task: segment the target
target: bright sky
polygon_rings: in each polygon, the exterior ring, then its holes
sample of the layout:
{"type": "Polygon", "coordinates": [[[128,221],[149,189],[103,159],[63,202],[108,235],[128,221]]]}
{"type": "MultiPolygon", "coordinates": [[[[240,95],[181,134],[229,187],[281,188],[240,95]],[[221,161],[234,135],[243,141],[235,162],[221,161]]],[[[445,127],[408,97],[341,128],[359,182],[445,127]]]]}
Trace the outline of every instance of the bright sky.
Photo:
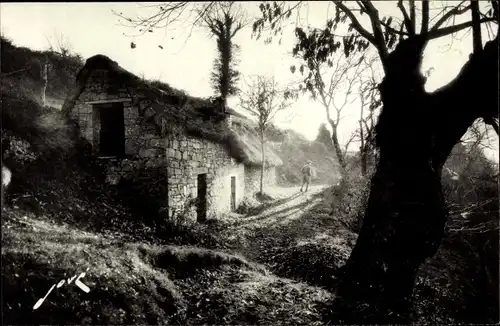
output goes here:
{"type": "MultiPolygon", "coordinates": [[[[82,55],[85,59],[96,54],[104,54],[116,61],[124,68],[138,75],[151,79],[159,79],[194,96],[206,97],[213,95],[209,80],[213,62],[216,56],[215,41],[205,30],[194,29],[186,43],[190,30],[186,27],[159,31],[138,37],[125,36],[124,34],[134,34],[133,30],[123,27],[111,10],[121,12],[125,15],[147,14],[147,10],[136,3],[97,3],[0,3],[0,18],[2,34],[11,39],[17,45],[37,49],[45,49],[49,46],[47,38],[54,41],[56,36],[62,34],[72,50],[82,55]],[[137,48],[131,50],[130,45],[131,40],[137,44],[137,48]],[[164,49],[160,49],[157,45],[162,45],[164,49]]],[[[239,70],[245,78],[255,74],[274,75],[277,81],[283,85],[292,82],[296,77],[290,73],[290,66],[298,62],[289,54],[295,42],[292,25],[286,29],[280,46],[276,41],[267,45],[261,40],[251,39],[251,26],[238,33],[235,42],[241,49],[239,56],[239,70]]],[[[444,85],[454,78],[467,59],[472,47],[471,38],[469,34],[461,40],[455,40],[451,44],[451,38],[444,38],[431,42],[426,50],[422,69],[434,68],[425,88],[430,91],[444,85]]],[[[277,124],[282,127],[294,129],[310,139],[315,139],[320,123],[326,121],[325,109],[306,95],[300,98],[290,109],[288,113],[278,118],[277,124]],[[291,114],[294,118],[290,121],[291,114]]],[[[333,13],[333,6],[328,2],[310,2],[300,22],[321,28],[325,23],[328,12],[333,13]]],[[[357,125],[359,105],[355,102],[345,109],[345,117],[339,128],[341,142],[347,139],[357,125]]],[[[377,1],[376,6],[385,12],[394,12],[399,15],[394,2],[386,3],[377,1]]],[[[258,2],[248,2],[243,5],[252,13],[258,13],[258,2]]],[[[238,98],[230,98],[229,105],[235,109],[238,105],[238,98]]],[[[354,146],[349,150],[355,150],[354,146]]]]}

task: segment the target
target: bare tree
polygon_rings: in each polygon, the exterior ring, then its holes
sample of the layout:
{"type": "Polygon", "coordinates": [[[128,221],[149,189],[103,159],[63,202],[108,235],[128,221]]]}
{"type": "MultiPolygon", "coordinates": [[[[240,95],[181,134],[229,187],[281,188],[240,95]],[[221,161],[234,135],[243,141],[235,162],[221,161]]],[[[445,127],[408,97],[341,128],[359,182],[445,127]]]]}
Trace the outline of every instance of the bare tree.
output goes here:
{"type": "Polygon", "coordinates": [[[248,91],[241,94],[240,101],[240,106],[251,115],[257,119],[257,124],[261,146],[261,162],[260,193],[263,194],[263,183],[265,167],[265,151],[266,133],[271,123],[275,119],[276,114],[286,109],[292,104],[290,100],[293,95],[287,90],[281,90],[274,77],[270,78],[262,76],[257,76],[248,87],[248,91]]]}
{"type": "MultiPolygon", "coordinates": [[[[357,97],[354,91],[359,81],[359,77],[367,67],[362,64],[363,56],[352,56],[345,60],[339,56],[325,62],[308,58],[307,49],[303,48],[299,48],[293,53],[305,61],[299,68],[300,73],[307,76],[299,86],[299,89],[305,92],[309,92],[313,99],[318,101],[322,105],[325,110],[327,120],[332,130],[331,136],[337,158],[343,179],[347,179],[347,167],[346,156],[349,145],[353,142],[356,136],[356,132],[352,133],[350,137],[345,141],[344,146],[340,143],[338,135],[338,128],[343,117],[342,115],[347,105],[353,103],[357,97]]],[[[296,71],[295,65],[291,67],[292,72],[296,71]]]]}
{"type": "Polygon", "coordinates": [[[69,57],[72,53],[72,47],[70,43],[63,33],[60,33],[54,32],[54,36],[52,38],[46,37],[49,52],[55,53],[60,55],[64,57],[69,57]]]}
{"type": "MultiPolygon", "coordinates": [[[[446,168],[447,173],[456,175],[455,181],[460,179],[460,182],[454,182],[450,187],[450,182],[448,182],[447,195],[455,198],[454,202],[450,203],[450,220],[447,228],[456,232],[484,232],[491,231],[491,228],[485,228],[486,225],[496,224],[497,218],[488,218],[482,221],[474,221],[464,220],[463,217],[467,216],[472,211],[482,206],[486,206],[493,201],[497,201],[498,197],[481,191],[486,184],[494,185],[498,183],[498,167],[496,163],[488,159],[485,155],[485,149],[490,149],[490,130],[478,119],[470,128],[460,143],[456,145],[453,152],[447,161],[446,168]]],[[[498,228],[498,224],[493,226],[498,228]]]]}
{"type": "MultiPolygon", "coordinates": [[[[370,194],[359,236],[336,288],[335,312],[340,323],[408,323],[410,318],[413,286],[418,269],[425,260],[435,254],[443,237],[447,214],[440,179],[444,164],[452,149],[473,122],[481,117],[498,131],[498,1],[485,2],[479,19],[456,23],[456,18],[470,11],[472,6],[466,1],[444,6],[435,16],[431,18],[431,1],[425,0],[420,2],[398,0],[399,15],[383,16],[377,7],[383,5],[368,0],[333,2],[336,10],[323,29],[306,32],[297,26],[297,47],[307,49],[308,57],[325,63],[337,50],[342,49],[346,57],[358,52],[365,52],[370,46],[376,49],[384,74],[379,90],[383,106],[376,125],[376,143],[381,155],[370,187],[370,194]],[[424,51],[430,40],[455,34],[479,24],[496,24],[497,36],[483,47],[476,46],[476,50],[453,81],[432,93],[427,93],[424,87],[426,79],[420,71],[424,51]],[[361,15],[367,18],[368,26],[361,20],[361,15]],[[345,26],[348,32],[340,31],[339,26],[345,26]]],[[[257,34],[267,25],[280,26],[279,22],[288,16],[262,6],[263,18],[254,27],[257,34]]],[[[476,37],[475,44],[480,44],[476,37]]]]}

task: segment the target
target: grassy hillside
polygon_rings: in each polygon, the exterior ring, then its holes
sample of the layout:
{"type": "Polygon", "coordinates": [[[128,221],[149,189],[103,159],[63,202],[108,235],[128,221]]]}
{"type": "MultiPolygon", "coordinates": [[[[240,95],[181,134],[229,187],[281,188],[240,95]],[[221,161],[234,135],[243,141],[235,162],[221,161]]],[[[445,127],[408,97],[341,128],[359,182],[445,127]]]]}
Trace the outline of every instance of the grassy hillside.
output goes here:
{"type": "Polygon", "coordinates": [[[327,302],[328,292],[309,285],[274,276],[262,266],[248,261],[227,249],[227,242],[214,227],[181,221],[164,223],[145,195],[132,189],[104,186],[102,172],[87,154],[88,145],[78,137],[71,123],[60,119],[57,105],[42,107],[40,92],[43,82],[39,71],[47,56],[51,66],[47,96],[55,98],[64,98],[81,63],[55,54],[14,47],[8,40],[2,40],[2,76],[1,80],[2,124],[2,160],[12,172],[12,181],[8,188],[2,213],[2,321],[6,324],[226,324],[238,323],[259,324],[317,324],[321,318],[318,312],[312,312],[316,303],[327,302]],[[55,284],[62,285],[53,289],[39,308],[33,311],[34,304],[55,284]],[[90,293],[82,291],[71,278],[82,274],[81,282],[90,288],[90,293]]]}
{"type": "Polygon", "coordinates": [[[85,231],[70,224],[61,224],[44,219],[42,215],[15,209],[4,212],[2,222],[2,259],[3,323],[10,324],[151,324],[157,325],[176,324],[232,324],[236,323],[257,324],[318,324],[318,314],[309,312],[316,302],[325,302],[329,296],[325,291],[307,285],[273,276],[262,267],[238,256],[201,247],[171,245],[145,240],[134,241],[117,234],[85,231]],[[82,273],[86,274],[79,280],[91,290],[87,293],[68,281],[59,288],[55,288],[36,311],[32,309],[34,305],[52,286],[82,273]]]}
{"type": "Polygon", "coordinates": [[[1,62],[2,90],[5,91],[5,88],[15,89],[16,92],[22,92],[23,96],[36,102],[41,104],[41,93],[44,83],[43,75],[45,67],[47,67],[47,104],[51,104],[57,106],[61,105],[70,89],[74,86],[74,77],[78,71],[83,65],[83,59],[78,55],[68,54],[62,55],[52,51],[34,51],[30,49],[16,46],[9,40],[1,37],[1,62]]]}
{"type": "Polygon", "coordinates": [[[65,156],[75,147],[78,136],[68,122],[61,119],[57,113],[57,109],[61,106],[67,93],[74,84],[74,77],[83,64],[82,58],[76,55],[63,55],[50,51],[33,51],[29,49],[13,45],[11,41],[1,37],[1,51],[0,96],[2,103],[2,162],[6,163],[11,169],[21,169],[28,160],[35,164],[39,164],[43,161],[50,161],[56,156],[65,156]],[[46,91],[46,106],[42,107],[42,90],[44,86],[43,70],[46,65],[48,81],[46,91]]]}
{"type": "MultiPolygon", "coordinates": [[[[226,249],[228,241],[209,225],[182,223],[158,223],[158,216],[148,203],[147,198],[132,189],[111,188],[103,185],[101,172],[83,152],[78,141],[57,142],[63,137],[53,137],[59,148],[65,144],[69,150],[65,156],[51,156],[22,139],[22,129],[17,129],[18,136],[8,156],[13,179],[6,198],[7,206],[2,208],[2,321],[6,324],[187,324],[320,324],[321,317],[314,307],[327,302],[329,293],[314,286],[274,276],[258,264],[250,262],[226,249]],[[75,286],[76,279],[68,280],[85,272],[80,281],[91,290],[87,293],[75,286]],[[47,293],[55,283],[62,286],[53,289],[39,308],[33,311],[34,304],[47,293]]],[[[33,144],[45,137],[44,130],[35,124],[32,131],[33,144]]],[[[22,107],[30,112],[46,112],[34,102],[22,107]]],[[[18,126],[29,125],[20,114],[16,120],[18,126]]]]}
{"type": "MultiPolygon", "coordinates": [[[[368,180],[355,178],[343,189],[332,187],[308,197],[291,188],[285,196],[256,207],[249,216],[236,216],[235,226],[223,221],[204,225],[180,221],[165,223],[146,195],[134,189],[104,186],[102,172],[87,154],[88,144],[80,140],[71,124],[59,118],[57,108],[40,106],[40,63],[48,57],[53,68],[47,92],[52,97],[64,97],[82,61],[16,47],[2,39],[1,73],[2,127],[2,160],[14,172],[2,212],[2,322],[6,324],[206,324],[319,325],[332,316],[325,306],[334,298],[329,291],[356,240],[368,194],[368,180]],[[55,284],[62,285],[53,289],[39,308],[33,311],[34,304],[55,284]],[[87,293],[76,286],[74,277],[82,274],[80,281],[91,290],[87,293]]],[[[419,271],[415,288],[415,323],[422,324],[494,323],[498,321],[498,244],[498,170],[473,149],[457,146],[446,164],[456,175],[443,173],[444,190],[450,213],[443,242],[436,255],[426,261],[419,271]]],[[[278,169],[281,184],[300,183],[300,167],[308,158],[313,161],[317,171],[317,182],[336,183],[335,161],[324,142],[308,140],[293,131],[273,129],[267,137],[285,164],[278,169]]]]}

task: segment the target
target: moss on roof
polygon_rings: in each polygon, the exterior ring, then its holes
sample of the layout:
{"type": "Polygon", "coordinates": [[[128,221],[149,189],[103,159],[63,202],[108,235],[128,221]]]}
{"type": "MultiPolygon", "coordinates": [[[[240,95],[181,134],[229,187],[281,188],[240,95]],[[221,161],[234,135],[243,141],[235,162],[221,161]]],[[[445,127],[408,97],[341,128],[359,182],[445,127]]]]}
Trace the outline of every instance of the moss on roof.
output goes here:
{"type": "MultiPolygon", "coordinates": [[[[212,100],[193,97],[164,84],[157,88],[159,82],[148,82],[135,75],[119,66],[118,63],[103,55],[97,55],[88,59],[83,67],[76,76],[76,85],[66,99],[61,112],[68,116],[82,93],[93,71],[97,69],[107,70],[109,77],[137,90],[136,94],[142,94],[141,99],[151,100],[149,121],[157,126],[158,131],[163,135],[168,131],[167,125],[173,123],[181,128],[190,136],[206,139],[222,144],[227,148],[229,154],[239,162],[249,165],[261,165],[260,142],[256,129],[252,126],[249,120],[246,126],[236,123],[233,128],[229,128],[224,120],[235,111],[228,110],[225,114],[217,110],[217,106],[212,100]]],[[[273,166],[281,165],[283,161],[266,145],[265,154],[266,165],[273,166]]],[[[244,119],[239,115],[238,119],[244,119]]],[[[145,110],[139,113],[144,114],[145,110]]]]}

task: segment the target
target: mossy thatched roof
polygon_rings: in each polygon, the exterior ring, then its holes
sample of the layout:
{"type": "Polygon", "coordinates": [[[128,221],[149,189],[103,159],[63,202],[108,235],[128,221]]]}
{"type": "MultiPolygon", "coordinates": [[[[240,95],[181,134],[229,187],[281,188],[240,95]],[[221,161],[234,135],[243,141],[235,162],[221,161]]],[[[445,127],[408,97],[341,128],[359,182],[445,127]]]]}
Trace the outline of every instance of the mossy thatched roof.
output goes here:
{"type": "MultiPolygon", "coordinates": [[[[244,128],[235,124],[236,129],[228,127],[224,120],[235,111],[228,110],[224,113],[218,110],[218,104],[208,99],[196,98],[170,87],[153,87],[158,83],[150,83],[144,80],[119,66],[116,62],[103,55],[97,55],[88,59],[76,77],[76,86],[66,99],[61,112],[67,117],[84,90],[93,71],[99,69],[108,71],[108,78],[119,81],[129,89],[134,89],[135,97],[133,103],[138,104],[141,100],[146,99],[151,101],[151,105],[140,112],[147,120],[156,125],[159,132],[163,135],[171,130],[167,126],[174,124],[179,127],[190,136],[206,139],[225,145],[229,154],[239,162],[248,165],[262,165],[259,136],[254,128],[248,127],[244,128]]],[[[282,161],[269,147],[265,145],[265,161],[268,166],[282,165],[282,161]]],[[[243,118],[236,114],[239,120],[243,118]]]]}
{"type": "MultiPolygon", "coordinates": [[[[233,118],[232,129],[237,136],[240,143],[239,145],[247,156],[247,160],[254,162],[258,165],[262,165],[261,143],[258,130],[256,124],[245,118],[233,118]]],[[[278,166],[284,164],[280,158],[271,148],[269,140],[266,140],[264,147],[264,159],[267,164],[278,166]]]]}

